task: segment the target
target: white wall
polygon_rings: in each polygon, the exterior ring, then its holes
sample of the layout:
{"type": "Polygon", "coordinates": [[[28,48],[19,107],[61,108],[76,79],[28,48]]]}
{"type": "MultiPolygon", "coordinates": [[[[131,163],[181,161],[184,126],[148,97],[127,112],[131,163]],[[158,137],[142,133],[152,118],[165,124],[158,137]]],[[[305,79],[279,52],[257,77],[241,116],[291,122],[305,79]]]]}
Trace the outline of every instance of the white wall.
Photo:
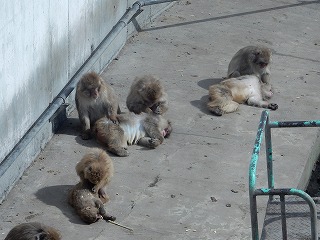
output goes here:
{"type": "MultiPolygon", "coordinates": [[[[14,183],[21,175],[52,136],[52,127],[49,122],[38,133],[9,167],[3,167],[6,157],[69,81],[76,72],[80,68],[103,39],[134,2],[129,0],[24,0],[2,0],[0,10],[0,81],[1,85],[0,90],[0,203],[9,191],[14,183]]],[[[114,40],[90,69],[100,72],[111,61],[124,45],[129,35],[134,31],[134,27],[129,25],[114,40]]],[[[158,6],[144,6],[145,11],[139,15],[139,25],[143,26],[146,22],[150,22],[152,17],[170,4],[166,3],[158,6]]]]}

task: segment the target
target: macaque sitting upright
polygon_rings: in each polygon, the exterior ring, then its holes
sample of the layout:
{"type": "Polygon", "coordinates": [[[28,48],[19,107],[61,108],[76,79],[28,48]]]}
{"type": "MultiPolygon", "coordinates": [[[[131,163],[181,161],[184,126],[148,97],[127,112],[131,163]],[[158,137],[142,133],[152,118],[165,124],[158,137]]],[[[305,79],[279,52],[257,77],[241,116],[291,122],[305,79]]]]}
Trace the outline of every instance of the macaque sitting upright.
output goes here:
{"type": "Polygon", "coordinates": [[[81,181],[87,183],[87,186],[91,186],[91,191],[98,194],[101,199],[105,204],[109,199],[109,198],[105,191],[105,186],[109,184],[113,175],[114,169],[112,160],[108,154],[104,151],[100,149],[93,149],[92,151],[84,155],[80,162],[76,166],[76,171],[81,181]]]}
{"type": "Polygon", "coordinates": [[[130,91],[127,97],[126,103],[129,111],[139,114],[142,112],[149,112],[147,113],[153,112],[156,114],[162,114],[168,110],[168,97],[164,90],[164,89],[159,79],[158,79],[150,75],[146,75],[141,77],[136,77],[131,86],[130,91]]]}
{"type": "Polygon", "coordinates": [[[81,135],[83,139],[89,139],[91,135],[91,127],[96,121],[102,117],[106,117],[113,121],[113,122],[117,122],[116,114],[121,112],[120,111],[118,99],[112,87],[108,84],[95,72],[84,74],[77,85],[75,99],[80,121],[82,128],[82,135],[81,135]]]}
{"type": "Polygon", "coordinates": [[[270,81],[270,73],[271,75],[270,66],[272,58],[272,54],[270,50],[266,47],[262,46],[248,46],[239,50],[233,57],[229,64],[228,69],[228,78],[234,78],[245,75],[255,75],[260,78],[261,82],[261,87],[262,91],[266,92],[267,94],[264,94],[264,100],[268,99],[273,95],[272,91],[272,87],[270,81]]]}

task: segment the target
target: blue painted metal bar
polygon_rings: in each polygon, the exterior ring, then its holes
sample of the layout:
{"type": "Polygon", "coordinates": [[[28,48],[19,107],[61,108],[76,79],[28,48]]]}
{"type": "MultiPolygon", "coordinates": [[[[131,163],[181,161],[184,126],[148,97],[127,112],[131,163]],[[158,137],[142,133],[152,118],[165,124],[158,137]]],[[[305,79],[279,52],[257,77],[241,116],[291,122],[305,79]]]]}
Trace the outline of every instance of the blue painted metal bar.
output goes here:
{"type": "Polygon", "coordinates": [[[262,140],[264,129],[268,119],[268,115],[269,115],[268,111],[263,111],[260,120],[256,137],[249,169],[249,193],[250,207],[251,217],[252,235],[252,239],[258,240],[259,238],[258,226],[257,207],[256,197],[255,193],[256,183],[256,170],[259,157],[262,140]]]}
{"type": "MultiPolygon", "coordinates": [[[[266,151],[267,170],[268,182],[268,187],[271,189],[275,188],[274,187],[274,182],[273,165],[272,146],[271,129],[269,126],[269,118],[268,116],[267,121],[265,127],[265,133],[266,151]]],[[[271,195],[270,194],[269,199],[272,200],[273,196],[271,195]]]]}
{"type": "Polygon", "coordinates": [[[281,209],[281,214],[282,230],[282,236],[283,240],[287,240],[287,226],[286,219],[285,202],[285,197],[284,195],[280,195],[281,209]]]}
{"type": "Polygon", "coordinates": [[[317,215],[315,203],[311,197],[306,193],[304,191],[292,188],[286,189],[274,189],[274,179],[272,157],[272,151],[271,128],[305,127],[320,127],[320,120],[308,121],[291,121],[277,122],[279,121],[269,122],[269,114],[267,110],[264,110],[261,115],[250,163],[249,170],[249,194],[251,217],[252,235],[252,239],[259,240],[256,196],[261,195],[268,195],[270,201],[274,195],[279,195],[281,200],[281,210],[283,239],[287,239],[287,235],[285,211],[285,195],[297,195],[304,199],[308,204],[310,209],[311,229],[311,239],[318,240],[317,223],[317,215]],[[256,171],[261,147],[262,139],[265,130],[266,154],[268,177],[268,188],[256,189],[256,171]]]}
{"type": "Polygon", "coordinates": [[[310,121],[286,121],[280,122],[278,121],[270,122],[269,125],[270,128],[282,128],[299,127],[320,127],[320,120],[312,120],[310,121]]]}

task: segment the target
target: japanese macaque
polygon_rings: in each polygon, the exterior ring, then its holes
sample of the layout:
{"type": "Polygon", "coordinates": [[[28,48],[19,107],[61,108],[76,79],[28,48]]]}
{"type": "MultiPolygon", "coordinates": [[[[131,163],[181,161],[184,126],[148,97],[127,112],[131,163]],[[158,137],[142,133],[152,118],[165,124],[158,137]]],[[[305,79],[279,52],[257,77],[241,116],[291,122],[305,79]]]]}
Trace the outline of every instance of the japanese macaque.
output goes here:
{"type": "Polygon", "coordinates": [[[4,240],[60,240],[61,238],[60,233],[55,229],[37,222],[31,222],[29,223],[23,223],[16,226],[10,230],[10,231],[4,240]]]}
{"type": "Polygon", "coordinates": [[[139,114],[142,112],[153,112],[156,114],[162,114],[168,110],[168,99],[167,101],[168,96],[165,92],[160,80],[150,75],[146,75],[141,77],[136,77],[131,86],[126,102],[129,111],[139,114]]]}
{"type": "Polygon", "coordinates": [[[75,99],[80,121],[82,128],[82,139],[89,139],[91,134],[91,127],[95,122],[97,120],[102,117],[107,117],[114,122],[117,122],[116,114],[121,112],[120,111],[118,100],[113,88],[102,79],[99,75],[93,72],[83,75],[77,85],[75,99]]]}
{"type": "Polygon", "coordinates": [[[229,64],[228,69],[228,78],[233,78],[238,77],[244,75],[255,75],[259,77],[261,81],[261,87],[262,91],[266,92],[265,97],[269,98],[273,95],[272,91],[272,87],[270,83],[270,66],[272,55],[271,50],[263,46],[248,46],[239,50],[233,57],[229,64]]]}
{"type": "Polygon", "coordinates": [[[91,185],[87,182],[79,182],[74,188],[70,190],[69,194],[68,199],[69,204],[75,209],[77,213],[83,221],[89,224],[93,223],[101,219],[114,221],[116,218],[108,214],[104,208],[103,201],[99,198],[98,193],[92,193],[91,185]]]}
{"type": "Polygon", "coordinates": [[[269,103],[263,99],[267,98],[266,94],[272,95],[272,91],[268,92],[270,93],[262,91],[261,86],[261,80],[257,76],[253,75],[246,75],[236,78],[232,78],[225,80],[218,84],[209,87],[209,101],[207,105],[209,111],[218,116],[220,116],[225,113],[233,112],[237,110],[239,106],[239,104],[246,103],[251,106],[266,108],[273,110],[277,110],[278,105],[274,103],[269,103]]]}
{"type": "Polygon", "coordinates": [[[99,196],[104,203],[108,201],[109,198],[105,191],[105,186],[109,184],[113,175],[114,169],[112,160],[108,154],[104,151],[100,149],[94,149],[89,153],[83,156],[83,157],[80,161],[76,166],[76,171],[82,182],[87,182],[87,186],[91,185],[91,191],[94,193],[98,193],[99,196]]]}
{"type": "Polygon", "coordinates": [[[161,144],[165,138],[169,137],[172,130],[171,123],[160,115],[152,113],[145,113],[137,114],[130,112],[118,115],[119,124],[115,124],[111,121],[106,118],[102,118],[97,121],[94,126],[93,130],[95,135],[97,139],[101,144],[105,145],[107,150],[119,156],[128,156],[129,154],[127,150],[128,145],[138,144],[150,148],[155,148],[161,144]]]}

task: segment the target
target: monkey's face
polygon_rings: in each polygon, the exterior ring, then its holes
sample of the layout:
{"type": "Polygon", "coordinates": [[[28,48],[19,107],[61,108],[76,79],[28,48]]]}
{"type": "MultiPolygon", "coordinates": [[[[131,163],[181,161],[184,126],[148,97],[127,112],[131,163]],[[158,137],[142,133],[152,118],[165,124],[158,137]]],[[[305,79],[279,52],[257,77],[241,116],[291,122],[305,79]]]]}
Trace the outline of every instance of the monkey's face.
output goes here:
{"type": "Polygon", "coordinates": [[[88,179],[92,184],[96,184],[100,182],[103,174],[101,170],[101,166],[100,168],[98,164],[93,163],[85,169],[84,174],[85,175],[85,179],[88,179]]]}
{"type": "Polygon", "coordinates": [[[170,135],[172,131],[172,126],[170,121],[168,121],[168,124],[166,128],[165,127],[163,131],[162,129],[162,134],[164,138],[168,138],[170,135]]]}
{"type": "Polygon", "coordinates": [[[82,220],[87,223],[93,223],[99,220],[100,219],[102,219],[102,216],[98,213],[98,209],[94,207],[88,207],[81,209],[79,212],[79,214],[82,220]]]}
{"type": "Polygon", "coordinates": [[[258,50],[254,52],[254,56],[253,63],[254,63],[261,69],[263,69],[267,67],[271,60],[271,55],[270,51],[266,50],[258,50]]]}

